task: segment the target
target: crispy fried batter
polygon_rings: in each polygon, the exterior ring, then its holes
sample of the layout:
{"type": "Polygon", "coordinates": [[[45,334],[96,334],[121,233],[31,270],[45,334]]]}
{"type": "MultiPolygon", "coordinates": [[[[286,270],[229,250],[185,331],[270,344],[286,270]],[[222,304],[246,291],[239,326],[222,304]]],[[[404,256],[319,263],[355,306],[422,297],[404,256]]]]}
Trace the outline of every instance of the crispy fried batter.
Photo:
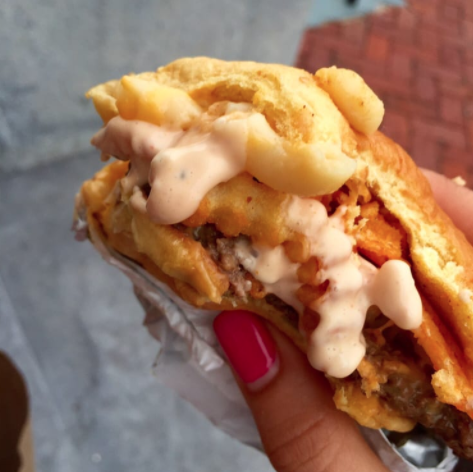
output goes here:
{"type": "Polygon", "coordinates": [[[404,232],[388,223],[381,214],[376,213],[372,215],[365,216],[366,222],[356,233],[357,247],[359,252],[378,266],[389,260],[393,259],[406,260],[406,254],[404,249],[406,246],[406,237],[404,232]]]}
{"type": "Polygon", "coordinates": [[[289,238],[291,233],[284,223],[285,207],[289,198],[287,194],[273,190],[263,184],[257,182],[248,173],[243,173],[227,182],[219,185],[210,191],[202,201],[195,214],[183,222],[186,226],[195,227],[205,224],[215,224],[218,230],[228,237],[237,236],[241,234],[251,236],[254,241],[268,244],[274,246],[281,244],[289,238]]]}
{"type": "Polygon", "coordinates": [[[312,257],[302,264],[299,268],[297,273],[298,279],[301,283],[307,284],[311,284],[315,279],[317,275],[320,268],[320,264],[316,257],[312,257]]]}

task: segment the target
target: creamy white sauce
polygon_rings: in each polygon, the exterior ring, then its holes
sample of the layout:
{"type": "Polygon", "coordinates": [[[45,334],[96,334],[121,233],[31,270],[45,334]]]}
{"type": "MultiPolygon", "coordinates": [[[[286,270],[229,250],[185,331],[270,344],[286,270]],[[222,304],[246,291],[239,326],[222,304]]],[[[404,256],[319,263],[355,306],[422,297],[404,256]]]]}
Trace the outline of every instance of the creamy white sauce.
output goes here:
{"type": "Polygon", "coordinates": [[[292,306],[300,312],[304,309],[301,302],[297,299],[296,292],[301,285],[297,277],[297,271],[299,264],[292,263],[287,256],[282,246],[277,246],[274,248],[256,244],[252,245],[246,241],[242,240],[235,243],[235,254],[241,265],[255,277],[258,281],[262,283],[268,293],[273,293],[286,303],[292,306]]]}
{"type": "Polygon", "coordinates": [[[93,136],[91,143],[101,150],[103,154],[112,155],[118,159],[131,162],[131,167],[129,173],[121,182],[124,192],[128,193],[136,186],[142,186],[148,182],[149,168],[152,160],[160,151],[168,148],[178,141],[183,134],[182,131],[171,130],[141,121],[124,119],[117,115],[109,121],[105,127],[100,130],[93,136]]]}
{"type": "MultiPolygon", "coordinates": [[[[409,266],[401,261],[388,261],[379,270],[353,252],[355,240],[344,232],[343,207],[329,218],[324,206],[317,200],[292,196],[287,209],[287,223],[294,231],[307,237],[310,243],[310,255],[318,259],[320,267],[313,284],[329,282],[327,292],[308,307],[320,315],[320,322],[308,338],[308,359],[314,367],[334,377],[346,377],[354,371],[365,354],[365,344],[362,332],[368,307],[375,305],[389,318],[402,329],[414,329],[421,325],[422,317],[422,305],[409,266]]],[[[133,208],[149,215],[150,219],[160,224],[173,224],[183,221],[194,213],[207,192],[220,183],[227,181],[245,170],[249,121],[255,114],[249,105],[228,104],[220,117],[203,114],[200,122],[186,132],[171,130],[140,121],[128,121],[116,116],[93,137],[92,143],[104,153],[132,162],[130,172],[121,182],[123,192],[131,195],[130,202],[133,208]],[[147,183],[151,185],[151,191],[148,199],[140,188],[147,183]]],[[[262,283],[268,293],[273,293],[302,314],[304,308],[296,294],[301,285],[297,276],[299,265],[290,261],[281,245],[274,248],[250,244],[243,240],[236,243],[236,254],[243,267],[262,283]]],[[[469,301],[472,293],[464,290],[459,296],[462,301],[469,301]]]]}
{"type": "MultiPolygon", "coordinates": [[[[131,121],[118,117],[114,118],[92,138],[92,144],[99,148],[103,153],[112,155],[120,159],[132,161],[129,174],[122,181],[122,187],[125,193],[131,193],[134,188],[149,183],[152,189],[146,204],[146,211],[154,222],[161,224],[174,224],[184,220],[193,214],[206,194],[218,184],[229,180],[245,170],[248,132],[248,121],[253,114],[250,105],[229,103],[225,108],[225,115],[218,117],[211,117],[207,114],[202,115],[202,121],[186,132],[171,130],[141,121],[131,121]]],[[[143,209],[142,195],[136,197],[136,191],[132,195],[133,207],[143,209]]]]}
{"type": "MultiPolygon", "coordinates": [[[[330,217],[321,203],[312,199],[304,199],[293,196],[288,207],[287,223],[297,232],[301,233],[309,239],[311,247],[311,256],[315,256],[321,264],[315,283],[329,282],[327,292],[308,307],[320,315],[320,322],[308,338],[308,358],[312,366],[334,377],[341,378],[348,376],[355,370],[365,354],[366,349],[362,331],[368,308],[374,304],[389,318],[402,329],[414,329],[421,325],[422,317],[422,305],[409,266],[401,261],[388,261],[379,270],[353,252],[354,240],[343,231],[343,207],[330,217]]],[[[260,246],[244,247],[239,243],[237,254],[242,265],[260,281],[268,292],[273,293],[301,313],[304,308],[296,297],[296,291],[301,285],[297,278],[298,264],[292,263],[285,254],[282,246],[272,248],[260,246]]]]}
{"type": "Polygon", "coordinates": [[[402,329],[409,330],[414,329],[420,326],[422,319],[422,303],[418,292],[415,285],[409,265],[403,261],[395,260],[390,260],[383,264],[376,274],[371,285],[369,287],[369,299],[372,304],[378,306],[384,315],[393,321],[396,325],[402,329]]]}
{"type": "Polygon", "coordinates": [[[151,191],[146,209],[154,221],[161,224],[173,224],[182,221],[193,214],[198,208],[201,201],[208,192],[218,184],[229,180],[242,172],[245,168],[246,154],[246,123],[243,119],[228,121],[220,117],[215,123],[211,132],[203,134],[197,130],[186,133],[176,145],[160,152],[152,161],[149,176],[151,191]]]}

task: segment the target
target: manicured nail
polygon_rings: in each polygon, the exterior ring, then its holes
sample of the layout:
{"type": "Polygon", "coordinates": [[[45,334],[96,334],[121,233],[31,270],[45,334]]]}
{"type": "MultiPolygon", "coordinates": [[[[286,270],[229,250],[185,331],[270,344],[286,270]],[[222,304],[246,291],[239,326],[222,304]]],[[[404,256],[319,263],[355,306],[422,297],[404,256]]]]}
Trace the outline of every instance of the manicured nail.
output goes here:
{"type": "Polygon", "coordinates": [[[276,346],[267,329],[257,316],[249,312],[241,310],[225,311],[216,317],[213,326],[218,339],[230,363],[238,375],[251,391],[260,390],[270,382],[278,372],[279,364],[276,346]]]}

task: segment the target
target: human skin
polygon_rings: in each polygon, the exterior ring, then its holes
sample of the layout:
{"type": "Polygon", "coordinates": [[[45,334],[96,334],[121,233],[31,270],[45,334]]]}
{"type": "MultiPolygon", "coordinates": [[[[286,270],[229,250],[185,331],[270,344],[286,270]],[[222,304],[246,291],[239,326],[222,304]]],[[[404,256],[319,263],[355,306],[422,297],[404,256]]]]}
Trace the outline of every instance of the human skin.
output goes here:
{"type": "MultiPolygon", "coordinates": [[[[279,472],[348,472],[352,471],[383,472],[388,470],[371,450],[361,435],[355,421],[335,408],[330,387],[323,374],[314,370],[309,364],[305,356],[279,331],[248,312],[224,312],[215,320],[214,329],[234,369],[235,377],[252,412],[266,452],[274,468],[279,472]]],[[[443,176],[426,170],[425,175],[429,179],[436,199],[458,228],[464,232],[469,241],[473,244],[473,191],[459,186],[443,176]]]]}

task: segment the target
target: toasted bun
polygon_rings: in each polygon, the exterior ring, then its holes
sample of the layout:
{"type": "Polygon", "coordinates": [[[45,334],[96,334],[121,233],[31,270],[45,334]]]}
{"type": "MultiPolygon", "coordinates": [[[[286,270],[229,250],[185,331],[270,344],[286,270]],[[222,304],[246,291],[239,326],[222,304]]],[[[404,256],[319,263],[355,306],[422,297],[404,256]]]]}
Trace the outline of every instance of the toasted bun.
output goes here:
{"type": "Polygon", "coordinates": [[[93,88],[87,93],[105,123],[118,114],[127,119],[142,119],[162,125],[163,116],[144,112],[139,97],[145,97],[146,105],[153,103],[155,110],[167,109],[170,100],[180,100],[180,114],[191,117],[197,105],[205,109],[215,102],[228,101],[252,103],[254,111],[263,114],[270,128],[256,130],[248,148],[248,170],[261,181],[278,190],[310,196],[320,195],[334,191],[338,188],[352,175],[356,168],[357,146],[355,134],[350,126],[349,120],[357,130],[367,133],[375,132],[381,121],[384,113],[383,104],[357,74],[350,71],[333,68],[316,77],[304,71],[287,66],[246,62],[228,62],[206,58],[180,59],[154,72],[125,76],[119,81],[111,81],[93,88]],[[350,99],[357,105],[350,108],[351,112],[345,117],[325,90],[335,95],[339,103],[350,99]],[[277,174],[271,171],[276,156],[282,171],[277,174]],[[192,101],[177,96],[177,91],[183,91],[192,101]],[[350,85],[343,89],[340,84],[350,85]]]}
{"type": "MultiPolygon", "coordinates": [[[[308,143],[338,143],[345,159],[357,165],[348,174],[334,176],[325,193],[334,192],[348,180],[361,183],[399,224],[407,236],[407,253],[424,306],[423,324],[413,333],[429,357],[435,370],[432,385],[439,400],[451,405],[473,417],[473,378],[470,373],[473,366],[473,302],[461,295],[473,289],[473,249],[435,202],[429,184],[409,156],[395,143],[376,130],[382,118],[383,108],[379,101],[359,77],[332,69],[320,71],[315,75],[289,67],[241,62],[226,62],[202,58],[179,60],[153,73],[139,74],[140,79],[183,90],[203,109],[218,101],[248,102],[264,115],[272,128],[291,147],[299,149],[308,143]]],[[[114,161],[82,186],[80,204],[86,209],[88,223],[106,244],[137,262],[189,303],[199,307],[213,309],[244,308],[267,318],[289,336],[302,350],[306,349],[305,341],[293,321],[283,312],[262,298],[250,297],[246,300],[228,294],[229,281],[200,243],[187,237],[174,227],[153,224],[147,216],[134,210],[128,201],[113,197],[115,185],[128,171],[128,163],[114,161]]],[[[290,232],[284,221],[284,202],[298,186],[282,185],[258,185],[249,174],[245,173],[216,187],[207,194],[196,213],[185,223],[193,227],[207,223],[215,225],[220,232],[229,237],[244,234],[274,246],[289,240],[290,232]]],[[[402,417],[384,409],[358,392],[337,391],[336,404],[367,426],[401,430],[411,428],[402,417]],[[360,403],[373,413],[363,421],[360,403]]],[[[119,113],[121,85],[118,80],[94,87],[88,94],[105,123],[119,113]]]]}

